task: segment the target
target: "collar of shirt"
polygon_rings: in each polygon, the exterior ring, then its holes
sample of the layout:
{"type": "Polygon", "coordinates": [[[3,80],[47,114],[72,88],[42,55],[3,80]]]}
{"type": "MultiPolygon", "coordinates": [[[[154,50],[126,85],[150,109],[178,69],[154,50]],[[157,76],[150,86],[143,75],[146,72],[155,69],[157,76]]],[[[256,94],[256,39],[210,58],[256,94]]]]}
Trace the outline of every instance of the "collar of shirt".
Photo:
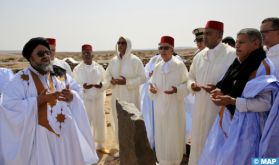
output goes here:
{"type": "Polygon", "coordinates": [[[220,43],[212,49],[209,49],[207,53],[207,57],[210,61],[211,60],[216,52],[220,49],[221,45],[221,43],[220,43]]]}
{"type": "Polygon", "coordinates": [[[270,48],[269,49],[267,52],[267,56],[272,56],[278,54],[279,54],[279,44],[277,44],[275,45],[270,48]]]}

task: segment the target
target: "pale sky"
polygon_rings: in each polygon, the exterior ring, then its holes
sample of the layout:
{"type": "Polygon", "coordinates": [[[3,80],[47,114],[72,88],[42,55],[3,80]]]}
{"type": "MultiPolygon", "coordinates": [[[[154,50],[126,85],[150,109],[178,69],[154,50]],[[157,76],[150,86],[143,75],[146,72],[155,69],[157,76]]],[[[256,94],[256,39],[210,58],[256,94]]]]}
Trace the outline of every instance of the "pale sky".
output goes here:
{"type": "Polygon", "coordinates": [[[196,46],[193,42],[194,38],[192,30],[197,27],[203,27],[208,20],[216,20],[224,22],[224,36],[230,35],[235,38],[237,32],[243,28],[251,27],[259,29],[261,21],[267,17],[279,17],[279,0],[235,0],[231,1],[223,0],[139,0],[38,0],[0,0],[0,50],[21,50],[26,42],[33,37],[53,37],[57,39],[57,51],[80,51],[82,44],[87,43],[92,44],[94,50],[114,50],[115,44],[120,36],[124,36],[131,39],[133,49],[157,49],[159,40],[162,35],[172,35],[175,39],[175,47],[196,46]]]}

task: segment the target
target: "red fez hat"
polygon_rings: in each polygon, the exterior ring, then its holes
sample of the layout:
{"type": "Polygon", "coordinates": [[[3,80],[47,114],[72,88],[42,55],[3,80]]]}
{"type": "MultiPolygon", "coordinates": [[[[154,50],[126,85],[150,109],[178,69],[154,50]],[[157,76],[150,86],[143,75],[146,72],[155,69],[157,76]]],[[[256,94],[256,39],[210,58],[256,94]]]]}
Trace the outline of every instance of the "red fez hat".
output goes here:
{"type": "Polygon", "coordinates": [[[92,46],[88,44],[84,44],[83,46],[82,44],[82,51],[92,51],[92,46]]]}
{"type": "Polygon", "coordinates": [[[206,29],[210,29],[208,28],[218,30],[220,31],[223,31],[224,29],[224,24],[223,23],[218,21],[217,21],[212,20],[208,21],[205,27],[206,29]]]}
{"type": "Polygon", "coordinates": [[[173,47],[174,47],[174,38],[170,36],[162,36],[160,41],[159,45],[162,44],[166,43],[173,47]]]}
{"type": "Polygon", "coordinates": [[[49,45],[53,45],[56,46],[56,39],[52,38],[47,38],[47,40],[49,44],[49,45]]]}

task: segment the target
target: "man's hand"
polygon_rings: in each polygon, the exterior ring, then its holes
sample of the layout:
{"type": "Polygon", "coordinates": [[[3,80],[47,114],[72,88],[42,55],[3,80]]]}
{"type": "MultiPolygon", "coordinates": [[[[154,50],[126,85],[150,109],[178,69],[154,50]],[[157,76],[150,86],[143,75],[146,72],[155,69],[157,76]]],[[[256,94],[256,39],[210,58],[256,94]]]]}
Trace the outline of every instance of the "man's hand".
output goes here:
{"type": "Polygon", "coordinates": [[[73,99],[73,95],[69,89],[70,88],[65,88],[67,89],[63,89],[60,93],[58,100],[67,102],[71,102],[73,99]]]}
{"type": "Polygon", "coordinates": [[[126,78],[123,76],[121,76],[121,79],[115,79],[117,80],[117,84],[120,85],[126,85],[126,78]]]}
{"type": "Polygon", "coordinates": [[[177,93],[177,88],[174,86],[172,86],[172,90],[169,90],[163,92],[166,94],[172,94],[177,93]]]}
{"type": "Polygon", "coordinates": [[[52,103],[54,102],[59,98],[60,92],[50,93],[51,94],[46,94],[47,90],[48,89],[44,89],[38,97],[37,96],[38,105],[40,105],[44,103],[52,103]]]}
{"type": "Polygon", "coordinates": [[[100,84],[94,84],[93,86],[96,88],[102,88],[102,82],[98,83],[100,84]]]}
{"type": "Polygon", "coordinates": [[[114,85],[126,85],[126,78],[122,76],[121,75],[121,79],[114,79],[112,76],[111,84],[114,85]]]}
{"type": "Polygon", "coordinates": [[[201,87],[195,83],[192,83],[191,85],[191,89],[196,92],[197,92],[201,90],[201,87]]]}
{"type": "Polygon", "coordinates": [[[150,89],[149,89],[151,93],[156,94],[157,93],[157,89],[153,86],[154,85],[150,83],[150,89]]]}
{"type": "Polygon", "coordinates": [[[217,98],[215,97],[224,95],[219,88],[217,88],[213,90],[210,92],[210,97],[213,98],[217,98]]]}
{"type": "Polygon", "coordinates": [[[201,86],[201,88],[205,90],[208,94],[209,93],[216,88],[216,86],[212,84],[208,84],[204,86],[201,86]]]}
{"type": "Polygon", "coordinates": [[[216,105],[221,106],[231,105],[235,105],[236,99],[228,95],[217,95],[215,98],[211,97],[211,99],[216,105]]]}
{"type": "Polygon", "coordinates": [[[91,84],[84,83],[83,86],[84,89],[89,89],[93,87],[95,85],[91,84]]]}

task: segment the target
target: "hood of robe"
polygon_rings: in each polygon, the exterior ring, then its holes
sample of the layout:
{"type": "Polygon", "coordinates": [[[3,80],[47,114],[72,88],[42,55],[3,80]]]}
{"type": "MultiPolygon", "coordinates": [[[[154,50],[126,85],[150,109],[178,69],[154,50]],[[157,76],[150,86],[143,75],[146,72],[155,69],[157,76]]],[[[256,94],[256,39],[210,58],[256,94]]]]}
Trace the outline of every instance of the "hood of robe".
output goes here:
{"type": "MultiPolygon", "coordinates": [[[[125,58],[127,57],[130,56],[132,47],[131,40],[128,38],[121,36],[118,38],[124,38],[126,41],[127,45],[125,53],[126,54],[122,57],[125,58]]],[[[117,55],[120,59],[118,48],[117,42],[115,48],[116,50],[117,55]]]]}

